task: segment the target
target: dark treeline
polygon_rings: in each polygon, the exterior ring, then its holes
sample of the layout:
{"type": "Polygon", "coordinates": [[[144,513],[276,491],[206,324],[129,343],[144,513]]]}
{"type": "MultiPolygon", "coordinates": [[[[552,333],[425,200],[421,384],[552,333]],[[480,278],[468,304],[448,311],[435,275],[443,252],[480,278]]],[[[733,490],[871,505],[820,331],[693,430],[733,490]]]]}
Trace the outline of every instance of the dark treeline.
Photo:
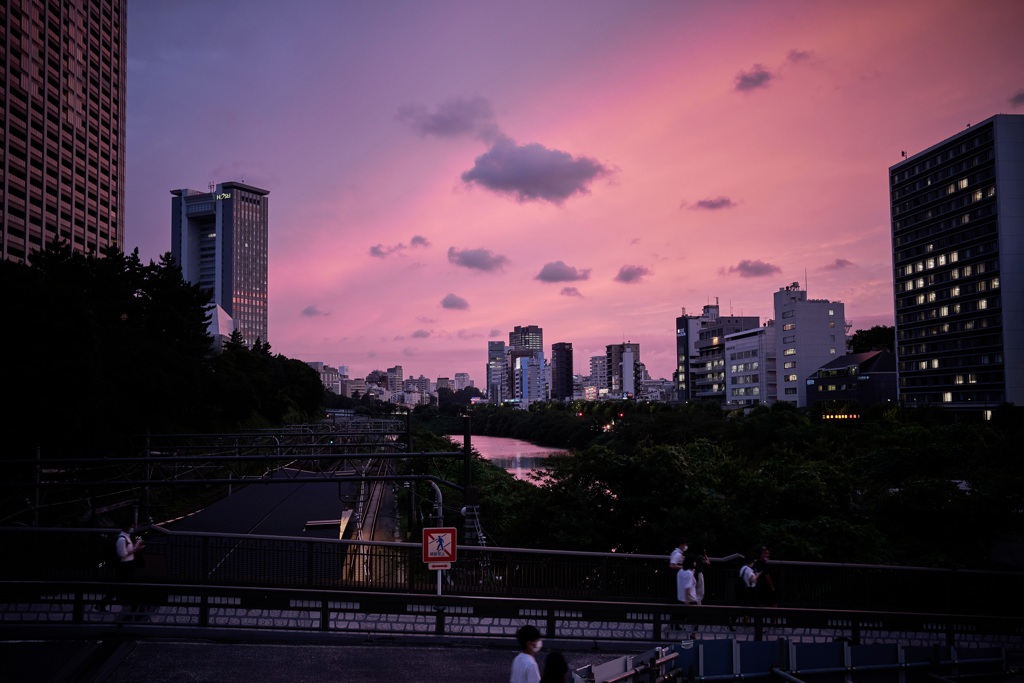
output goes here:
{"type": "Polygon", "coordinates": [[[7,407],[2,411],[6,458],[31,458],[38,447],[45,456],[101,452],[114,455],[120,446],[146,433],[226,432],[306,421],[320,413],[324,392],[317,373],[303,362],[272,354],[269,345],[259,339],[250,350],[237,335],[217,354],[207,330],[209,295],[186,281],[168,253],[156,263],[143,264],[137,254],[112,253],[102,258],[82,255],[63,245],[53,245],[32,257],[30,266],[0,261],[0,307],[5,329],[0,341],[4,362],[0,376],[7,407]]]}
{"type": "MultiPolygon", "coordinates": [[[[859,420],[828,421],[783,404],[758,408],[746,415],[724,413],[717,405],[580,402],[533,404],[528,411],[481,404],[470,409],[473,434],[511,437],[571,450],[570,455],[551,457],[539,485],[510,481],[483,492],[482,511],[487,529],[501,545],[585,550],[666,553],[680,534],[712,554],[747,553],[758,544],[770,544],[777,559],[969,567],[1006,567],[1005,547],[1024,538],[1024,465],[1018,453],[1022,434],[1021,411],[1002,406],[990,422],[957,421],[941,410],[888,408],[865,412],[859,420]]],[[[462,433],[459,416],[425,407],[417,415],[439,431],[462,433]]]]}

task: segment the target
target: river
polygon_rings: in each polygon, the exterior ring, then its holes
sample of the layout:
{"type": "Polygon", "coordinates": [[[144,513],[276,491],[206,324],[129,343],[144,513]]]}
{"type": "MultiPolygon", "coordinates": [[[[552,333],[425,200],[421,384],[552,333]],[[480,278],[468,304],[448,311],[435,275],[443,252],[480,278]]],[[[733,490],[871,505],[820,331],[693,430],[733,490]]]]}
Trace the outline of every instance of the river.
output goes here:
{"type": "MultiPolygon", "coordinates": [[[[530,481],[530,473],[541,467],[545,458],[552,453],[564,453],[564,450],[540,446],[521,440],[510,438],[471,435],[471,445],[483,458],[496,464],[512,474],[518,479],[530,481]]],[[[463,442],[463,435],[448,435],[452,440],[461,446],[463,442]]]]}

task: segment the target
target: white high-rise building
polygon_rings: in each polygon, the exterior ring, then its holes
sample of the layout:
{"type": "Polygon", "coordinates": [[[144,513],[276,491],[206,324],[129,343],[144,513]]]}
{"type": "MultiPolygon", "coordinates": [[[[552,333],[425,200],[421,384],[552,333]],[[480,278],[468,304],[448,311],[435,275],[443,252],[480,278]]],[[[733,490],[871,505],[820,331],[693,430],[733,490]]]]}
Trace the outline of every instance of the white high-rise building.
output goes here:
{"type": "Polygon", "coordinates": [[[726,407],[747,406],[773,403],[776,399],[777,388],[776,371],[776,345],[774,321],[768,321],[765,326],[733,333],[724,337],[726,403],[726,407]]]}
{"type": "Polygon", "coordinates": [[[781,288],[774,295],[778,400],[792,403],[798,407],[807,407],[806,392],[807,381],[820,367],[846,354],[846,337],[845,308],[843,303],[820,299],[807,299],[807,293],[795,282],[788,286],[781,288]]]}

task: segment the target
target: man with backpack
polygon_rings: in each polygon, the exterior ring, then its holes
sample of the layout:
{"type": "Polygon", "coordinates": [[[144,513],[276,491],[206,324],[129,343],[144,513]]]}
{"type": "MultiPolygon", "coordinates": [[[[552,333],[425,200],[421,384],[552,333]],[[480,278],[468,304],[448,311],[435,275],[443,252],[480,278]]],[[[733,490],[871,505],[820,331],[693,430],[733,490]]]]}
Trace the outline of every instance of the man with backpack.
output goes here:
{"type": "MultiPolygon", "coordinates": [[[[115,570],[115,578],[118,583],[128,583],[134,581],[138,567],[136,555],[143,549],[144,543],[140,536],[133,540],[131,535],[134,527],[129,523],[125,523],[122,527],[120,532],[114,541],[114,549],[116,556],[113,562],[115,570]]],[[[96,605],[97,610],[106,611],[108,607],[116,598],[116,594],[110,594],[96,605]]]]}

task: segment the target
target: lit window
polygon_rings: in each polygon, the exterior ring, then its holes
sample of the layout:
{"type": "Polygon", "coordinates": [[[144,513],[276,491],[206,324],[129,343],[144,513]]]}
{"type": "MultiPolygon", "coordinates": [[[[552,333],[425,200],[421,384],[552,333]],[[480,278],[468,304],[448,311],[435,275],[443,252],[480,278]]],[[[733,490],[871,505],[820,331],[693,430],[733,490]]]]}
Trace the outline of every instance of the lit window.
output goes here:
{"type": "Polygon", "coordinates": [[[795,323],[788,323],[783,325],[783,330],[786,331],[790,331],[794,329],[795,327],[795,323]]]}
{"type": "Polygon", "coordinates": [[[951,270],[950,274],[952,279],[959,279],[960,275],[960,270],[957,268],[955,268],[951,270]]]}
{"type": "Polygon", "coordinates": [[[987,299],[980,299],[978,302],[978,309],[982,310],[987,309],[987,299]]]}
{"type": "Polygon", "coordinates": [[[921,304],[925,303],[925,295],[921,294],[922,295],[917,295],[916,300],[916,304],[921,304]]]}
{"type": "Polygon", "coordinates": [[[946,264],[947,263],[947,259],[946,255],[939,255],[937,261],[938,265],[942,266],[946,264]]]}
{"type": "Polygon", "coordinates": [[[788,361],[784,363],[784,369],[792,369],[796,367],[797,365],[796,361],[788,361]]]}
{"type": "Polygon", "coordinates": [[[928,368],[928,361],[926,360],[924,361],[919,361],[918,364],[918,369],[923,370],[927,370],[928,368]]]}
{"type": "Polygon", "coordinates": [[[960,295],[960,288],[958,285],[956,286],[951,287],[950,291],[951,297],[955,297],[960,295]]]}
{"type": "Polygon", "coordinates": [[[931,269],[935,267],[936,263],[934,258],[930,258],[925,261],[925,265],[927,269],[931,269]]]}
{"type": "Polygon", "coordinates": [[[939,310],[939,315],[944,317],[948,315],[949,314],[949,310],[948,306],[941,306],[939,310]]]}
{"type": "Polygon", "coordinates": [[[915,265],[915,271],[920,272],[924,270],[924,263],[922,262],[917,262],[915,265]]]}
{"type": "Polygon", "coordinates": [[[829,309],[828,314],[829,316],[833,316],[835,315],[834,310],[835,309],[829,309]]]}
{"type": "Polygon", "coordinates": [[[968,184],[968,182],[967,178],[962,178],[957,182],[958,189],[963,189],[967,188],[968,184]]]}
{"type": "Polygon", "coordinates": [[[937,297],[937,295],[934,291],[928,293],[927,298],[928,302],[932,302],[936,301],[937,297]]]}
{"type": "Polygon", "coordinates": [[[943,402],[952,402],[952,393],[950,392],[943,392],[942,397],[943,402]]]}
{"type": "Polygon", "coordinates": [[[836,355],[836,350],[833,346],[833,348],[830,348],[829,351],[830,355],[836,355]]]}
{"type": "Polygon", "coordinates": [[[963,384],[964,382],[964,376],[960,374],[956,374],[954,380],[956,384],[963,384]]]}
{"type": "Polygon", "coordinates": [[[957,262],[958,260],[958,252],[956,251],[954,251],[949,254],[950,262],[957,262]]]}
{"type": "Polygon", "coordinates": [[[784,355],[787,356],[795,355],[796,353],[796,349],[794,348],[788,348],[784,350],[784,355]]]}
{"type": "Polygon", "coordinates": [[[972,201],[977,202],[977,201],[981,201],[983,197],[983,194],[981,190],[978,190],[973,193],[972,197],[972,201]]]}
{"type": "Polygon", "coordinates": [[[796,374],[788,374],[784,376],[784,380],[788,382],[794,382],[798,380],[798,378],[796,374]]]}
{"type": "Polygon", "coordinates": [[[938,359],[933,359],[931,361],[930,360],[931,368],[935,369],[939,367],[939,363],[938,359]]]}
{"type": "Polygon", "coordinates": [[[991,288],[994,289],[998,289],[1000,285],[999,279],[998,277],[991,279],[991,288]]]}

